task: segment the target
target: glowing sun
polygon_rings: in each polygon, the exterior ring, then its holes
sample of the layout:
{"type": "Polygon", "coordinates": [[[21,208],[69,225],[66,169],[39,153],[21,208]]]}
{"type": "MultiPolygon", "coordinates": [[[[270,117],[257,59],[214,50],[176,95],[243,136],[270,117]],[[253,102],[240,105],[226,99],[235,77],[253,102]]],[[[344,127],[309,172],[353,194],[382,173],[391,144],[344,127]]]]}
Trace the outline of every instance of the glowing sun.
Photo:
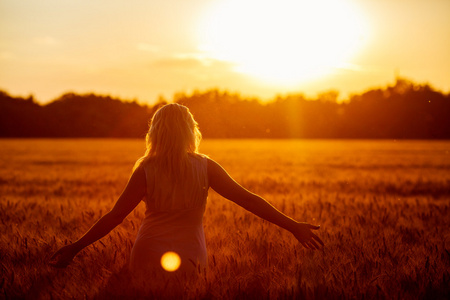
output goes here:
{"type": "Polygon", "coordinates": [[[356,6],[351,6],[349,0],[315,0],[311,1],[295,0],[230,0],[216,2],[207,12],[199,28],[199,49],[212,58],[232,63],[235,71],[254,76],[259,78],[286,84],[297,83],[312,77],[323,76],[337,67],[343,67],[361,44],[361,38],[365,33],[365,28],[362,16],[358,12],[356,6]]]}

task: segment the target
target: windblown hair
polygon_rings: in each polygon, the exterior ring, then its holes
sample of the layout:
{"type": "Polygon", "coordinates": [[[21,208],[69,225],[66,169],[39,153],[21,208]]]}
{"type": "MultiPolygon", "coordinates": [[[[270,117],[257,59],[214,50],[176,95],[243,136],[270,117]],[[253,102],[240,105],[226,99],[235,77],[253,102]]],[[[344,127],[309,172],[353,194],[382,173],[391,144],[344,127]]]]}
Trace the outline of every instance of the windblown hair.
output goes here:
{"type": "Polygon", "coordinates": [[[157,198],[166,197],[170,194],[173,189],[187,185],[192,184],[192,179],[191,160],[193,155],[198,154],[199,145],[202,137],[197,123],[187,107],[176,103],[168,104],[158,109],[153,116],[150,122],[149,130],[146,136],[146,144],[147,148],[144,156],[136,162],[135,168],[142,166],[147,170],[151,170],[152,175],[147,175],[158,179],[158,183],[153,187],[153,196],[157,198]]]}
{"type": "Polygon", "coordinates": [[[189,153],[197,154],[202,137],[198,124],[195,120],[187,107],[179,104],[174,103],[165,105],[157,110],[153,116],[150,122],[149,130],[146,136],[146,151],[144,156],[139,160],[137,165],[145,163],[152,158],[159,162],[158,164],[163,165],[165,170],[169,170],[169,173],[173,174],[177,172],[187,160],[189,153]]]}
{"type": "Polygon", "coordinates": [[[188,153],[198,153],[198,149],[201,139],[201,134],[198,127],[198,123],[194,119],[188,108],[185,106],[173,103],[175,104],[168,104],[157,110],[152,119],[149,131],[147,135],[147,150],[151,156],[179,157],[188,153]]]}

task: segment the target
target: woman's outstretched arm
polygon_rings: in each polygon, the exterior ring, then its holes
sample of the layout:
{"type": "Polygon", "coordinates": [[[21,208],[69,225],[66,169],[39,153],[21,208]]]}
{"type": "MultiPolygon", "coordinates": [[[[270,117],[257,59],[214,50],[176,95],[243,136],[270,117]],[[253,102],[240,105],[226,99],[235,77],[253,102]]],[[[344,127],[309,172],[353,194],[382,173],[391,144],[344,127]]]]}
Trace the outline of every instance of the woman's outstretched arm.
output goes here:
{"type": "Polygon", "coordinates": [[[113,229],[122,222],[125,217],[139,204],[146,192],[146,187],[145,174],[143,168],[138,166],[131,176],[123,192],[110,212],[109,212],[102,217],[77,241],[61,248],[52,256],[50,263],[51,266],[62,268],[66,267],[81,250],[109,233],[113,229]]]}
{"type": "Polygon", "coordinates": [[[294,235],[305,248],[312,249],[320,249],[319,243],[322,247],[324,244],[320,238],[310,230],[316,230],[321,227],[305,223],[298,222],[287,216],[278,210],[263,198],[255,194],[250,192],[237,183],[218,163],[208,158],[208,174],[210,187],[224,197],[234,202],[249,211],[260,217],[289,231],[294,235]]]}

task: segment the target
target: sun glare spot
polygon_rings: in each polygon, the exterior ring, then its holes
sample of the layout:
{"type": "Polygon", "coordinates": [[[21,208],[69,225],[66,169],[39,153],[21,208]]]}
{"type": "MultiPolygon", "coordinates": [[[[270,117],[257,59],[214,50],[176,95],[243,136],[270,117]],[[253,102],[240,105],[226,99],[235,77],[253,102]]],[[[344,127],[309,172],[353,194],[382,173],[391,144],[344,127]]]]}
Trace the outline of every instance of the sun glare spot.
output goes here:
{"type": "Polygon", "coordinates": [[[169,272],[173,272],[177,270],[180,266],[181,265],[181,261],[180,257],[177,253],[169,251],[169,252],[164,253],[162,257],[161,258],[161,264],[164,270],[168,271],[169,272]]]}
{"type": "Polygon", "coordinates": [[[304,80],[325,75],[335,68],[347,63],[360,45],[362,38],[366,32],[362,16],[349,1],[325,0],[306,1],[290,0],[263,1],[247,0],[231,0],[220,2],[211,8],[199,28],[199,49],[208,54],[213,58],[233,63],[235,67],[235,71],[251,75],[262,79],[287,83],[297,83],[304,80]]]}

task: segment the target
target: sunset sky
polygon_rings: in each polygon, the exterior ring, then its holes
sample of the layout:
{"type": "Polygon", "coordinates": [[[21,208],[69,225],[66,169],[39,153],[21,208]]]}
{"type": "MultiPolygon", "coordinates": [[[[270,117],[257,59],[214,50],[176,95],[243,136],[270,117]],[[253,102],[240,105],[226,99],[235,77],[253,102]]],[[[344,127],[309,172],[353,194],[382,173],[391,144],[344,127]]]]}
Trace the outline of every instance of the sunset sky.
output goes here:
{"type": "Polygon", "coordinates": [[[277,94],[300,92],[312,97],[318,93],[332,89],[340,91],[341,97],[393,83],[396,74],[419,83],[428,82],[437,89],[446,92],[450,92],[450,0],[317,0],[311,1],[289,0],[260,1],[240,0],[156,0],[150,1],[88,0],[0,0],[0,88],[13,95],[24,96],[31,94],[42,103],[50,101],[66,92],[107,94],[125,99],[151,103],[156,101],[160,94],[170,100],[174,93],[217,88],[269,100],[277,94]]]}

